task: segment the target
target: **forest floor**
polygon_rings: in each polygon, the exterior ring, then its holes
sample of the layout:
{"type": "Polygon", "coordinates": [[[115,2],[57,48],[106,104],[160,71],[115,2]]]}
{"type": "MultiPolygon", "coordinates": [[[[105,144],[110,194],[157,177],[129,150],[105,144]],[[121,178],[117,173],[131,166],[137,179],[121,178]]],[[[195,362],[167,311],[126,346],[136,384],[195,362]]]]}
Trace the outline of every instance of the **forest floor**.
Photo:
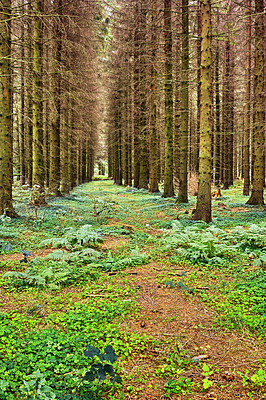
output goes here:
{"type": "Polygon", "coordinates": [[[213,201],[213,223],[191,222],[191,214],[196,200],[193,196],[187,204],[177,205],[174,199],[164,199],[158,194],[150,194],[146,191],[114,186],[111,181],[100,180],[78,187],[69,196],[49,200],[47,208],[35,209],[28,205],[30,191],[17,188],[15,192],[16,205],[20,218],[13,220],[1,218],[0,227],[0,399],[63,399],[68,400],[117,399],[188,399],[266,399],[266,294],[266,207],[245,206],[246,198],[241,195],[241,185],[221,193],[225,196],[213,201]],[[108,358],[108,344],[118,357],[108,358]],[[84,355],[87,344],[89,353],[84,355]]]}

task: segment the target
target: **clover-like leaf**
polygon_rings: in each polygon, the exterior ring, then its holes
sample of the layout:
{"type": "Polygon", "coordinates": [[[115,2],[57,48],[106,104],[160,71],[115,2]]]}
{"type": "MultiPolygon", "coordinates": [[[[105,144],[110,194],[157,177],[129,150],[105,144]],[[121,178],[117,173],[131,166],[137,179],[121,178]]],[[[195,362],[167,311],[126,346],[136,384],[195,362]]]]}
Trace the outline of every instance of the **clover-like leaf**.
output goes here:
{"type": "Polygon", "coordinates": [[[112,363],[116,361],[117,360],[117,356],[112,346],[110,345],[109,345],[105,348],[104,352],[105,350],[105,360],[110,362],[112,363]]]}
{"type": "Polygon", "coordinates": [[[83,380],[90,381],[90,382],[94,381],[95,377],[95,374],[90,370],[88,371],[87,371],[83,377],[83,380]]]}
{"type": "Polygon", "coordinates": [[[91,358],[96,357],[94,356],[99,356],[100,352],[97,348],[93,346],[87,345],[86,348],[87,349],[84,353],[85,356],[91,358]]]}
{"type": "Polygon", "coordinates": [[[110,376],[114,376],[114,370],[112,366],[108,364],[107,364],[105,365],[104,366],[104,372],[109,374],[110,376]]]}

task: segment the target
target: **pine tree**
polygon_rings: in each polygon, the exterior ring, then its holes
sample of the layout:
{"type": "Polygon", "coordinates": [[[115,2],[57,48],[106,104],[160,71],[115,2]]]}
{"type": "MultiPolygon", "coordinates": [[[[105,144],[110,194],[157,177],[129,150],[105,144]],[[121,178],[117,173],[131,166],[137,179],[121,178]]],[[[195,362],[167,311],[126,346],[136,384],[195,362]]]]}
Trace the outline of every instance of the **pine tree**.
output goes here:
{"type": "Polygon", "coordinates": [[[255,49],[254,92],[255,97],[254,108],[254,167],[252,187],[252,192],[247,204],[254,205],[260,205],[264,204],[263,194],[264,176],[264,165],[265,161],[264,156],[264,125],[265,121],[264,104],[264,50],[263,46],[264,42],[264,13],[263,15],[264,7],[263,0],[255,0],[255,12],[256,16],[255,31],[255,49]]]}
{"type": "Polygon", "coordinates": [[[211,0],[201,0],[201,20],[202,26],[201,33],[202,37],[201,44],[201,84],[200,107],[200,149],[199,172],[199,186],[196,210],[193,219],[196,220],[202,220],[208,223],[211,221],[211,183],[212,177],[211,164],[212,134],[212,117],[211,82],[211,66],[212,62],[211,51],[211,33],[212,29],[211,18],[211,0]]]}
{"type": "Polygon", "coordinates": [[[11,73],[11,0],[2,0],[0,4],[0,60],[1,58],[0,67],[0,144],[0,215],[4,214],[11,217],[16,216],[12,203],[12,188],[13,174],[12,151],[12,101],[11,90],[12,86],[11,73]]]}
{"type": "Polygon", "coordinates": [[[182,0],[182,64],[181,71],[182,69],[181,78],[181,128],[180,151],[180,183],[178,195],[178,203],[188,203],[188,135],[189,111],[189,95],[188,91],[189,69],[189,19],[188,8],[189,10],[188,0],[182,0]]]}
{"type": "Polygon", "coordinates": [[[43,0],[34,0],[34,12],[35,16],[34,23],[34,36],[33,67],[33,175],[32,179],[33,186],[32,197],[31,201],[33,205],[42,205],[46,204],[45,199],[45,190],[44,186],[45,174],[44,166],[43,145],[43,94],[42,90],[43,52],[43,0]]]}
{"type": "Polygon", "coordinates": [[[173,71],[172,48],[172,25],[171,21],[172,17],[172,0],[164,0],[164,24],[165,46],[165,155],[164,178],[164,188],[163,197],[170,197],[174,195],[173,178],[173,71]]]}

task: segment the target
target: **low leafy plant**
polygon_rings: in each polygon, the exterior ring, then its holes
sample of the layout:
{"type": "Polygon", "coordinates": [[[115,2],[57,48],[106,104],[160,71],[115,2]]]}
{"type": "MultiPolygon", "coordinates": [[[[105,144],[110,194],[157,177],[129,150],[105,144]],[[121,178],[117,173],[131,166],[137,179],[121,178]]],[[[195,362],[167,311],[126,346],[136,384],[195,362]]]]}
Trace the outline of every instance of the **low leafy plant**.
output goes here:
{"type": "Polygon", "coordinates": [[[202,370],[202,375],[205,377],[202,381],[203,385],[203,389],[206,390],[212,386],[213,386],[213,380],[212,382],[209,378],[213,373],[212,369],[211,371],[208,365],[204,363],[202,367],[203,371],[202,370]]]}
{"type": "Polygon", "coordinates": [[[239,371],[236,372],[242,377],[242,379],[243,386],[246,386],[250,384],[252,385],[259,386],[264,386],[266,382],[266,372],[262,367],[260,368],[252,374],[250,376],[250,372],[248,369],[243,373],[239,371]]]}
{"type": "Polygon", "coordinates": [[[223,291],[226,295],[226,297],[223,302],[219,302],[216,306],[219,313],[216,320],[219,325],[225,325],[233,328],[238,327],[246,326],[253,331],[257,331],[260,335],[265,336],[266,326],[266,301],[265,297],[266,281],[266,272],[260,269],[258,270],[238,276],[236,280],[229,286],[224,286],[223,291]]]}
{"type": "Polygon", "coordinates": [[[108,345],[104,350],[104,353],[101,353],[99,349],[91,345],[87,345],[86,348],[87,349],[84,353],[85,356],[93,359],[94,362],[89,370],[85,374],[82,378],[86,381],[92,382],[96,380],[100,383],[106,379],[108,374],[110,378],[110,382],[113,384],[117,382],[117,383],[121,383],[121,378],[118,374],[117,376],[112,365],[117,359],[117,356],[112,346],[108,345]]]}
{"type": "Polygon", "coordinates": [[[130,351],[132,344],[129,338],[125,340],[118,331],[114,323],[114,319],[125,315],[132,306],[124,302],[114,300],[111,304],[101,299],[96,307],[92,304],[81,305],[77,304],[70,310],[60,315],[57,313],[46,318],[46,323],[50,328],[39,330],[37,326],[33,329],[31,324],[36,324],[34,316],[24,316],[20,313],[0,313],[0,376],[5,378],[0,385],[2,392],[9,395],[4,400],[21,400],[33,390],[35,395],[40,383],[44,386],[49,386],[58,400],[72,399],[70,400],[93,400],[102,398],[100,393],[114,389],[114,382],[120,382],[113,365],[117,357],[114,348],[118,349],[120,354],[130,351]],[[90,372],[94,374],[94,381],[84,380],[84,370],[88,372],[87,378],[91,377],[90,372]],[[103,376],[103,371],[108,378],[100,382],[98,378],[103,376]],[[38,369],[42,375],[37,378],[33,376],[38,369]],[[28,392],[21,392],[23,386],[27,388],[28,392]],[[102,353],[97,347],[105,349],[102,353]],[[89,343],[86,349],[84,343],[89,343]],[[108,339],[109,345],[105,345],[108,339]],[[102,364],[102,368],[98,364],[102,364]]]}
{"type": "Polygon", "coordinates": [[[167,396],[167,397],[171,397],[172,394],[188,394],[193,384],[192,380],[189,378],[187,378],[180,376],[175,380],[170,380],[165,383],[165,389],[167,396]]]}
{"type": "Polygon", "coordinates": [[[37,369],[37,371],[27,377],[31,379],[29,380],[24,380],[21,390],[22,393],[25,393],[25,397],[23,397],[23,399],[28,400],[42,399],[43,400],[51,400],[56,399],[56,396],[51,387],[46,385],[46,380],[44,376],[45,375],[41,373],[39,369],[37,369]]]}

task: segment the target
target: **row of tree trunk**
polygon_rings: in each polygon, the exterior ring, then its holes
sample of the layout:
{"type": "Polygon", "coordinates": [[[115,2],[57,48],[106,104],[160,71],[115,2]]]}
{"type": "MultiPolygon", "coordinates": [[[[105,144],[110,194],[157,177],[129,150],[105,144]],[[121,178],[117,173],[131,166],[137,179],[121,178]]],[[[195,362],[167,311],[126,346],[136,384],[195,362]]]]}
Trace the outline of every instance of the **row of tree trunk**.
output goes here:
{"type": "Polygon", "coordinates": [[[0,120],[0,214],[14,216],[15,212],[12,205],[12,186],[13,176],[32,188],[31,201],[33,205],[44,205],[47,194],[59,196],[63,193],[68,193],[75,185],[91,180],[94,172],[94,158],[97,145],[98,106],[97,85],[97,43],[96,39],[97,29],[95,21],[97,15],[101,16],[101,10],[93,0],[88,8],[84,0],[76,0],[69,2],[58,0],[51,2],[47,0],[3,0],[0,4],[0,67],[1,71],[0,120]]]}
{"type": "Polygon", "coordinates": [[[199,183],[197,193],[201,211],[197,208],[195,217],[209,221],[211,213],[211,184],[228,189],[237,178],[244,178],[244,194],[248,196],[252,180],[252,194],[248,204],[263,204],[263,184],[265,176],[264,143],[265,101],[263,87],[264,78],[263,19],[263,0],[256,0],[254,5],[248,0],[244,6],[223,2],[211,11],[211,2],[200,0],[197,6],[192,5],[186,0],[175,4],[170,0],[136,0],[122,3],[114,25],[114,36],[112,56],[109,66],[111,73],[109,81],[109,113],[115,116],[109,120],[108,146],[109,150],[109,175],[114,177],[115,183],[131,185],[157,192],[159,183],[163,182],[163,197],[171,197],[177,189],[178,202],[188,202],[188,177],[193,176],[199,183]]]}

